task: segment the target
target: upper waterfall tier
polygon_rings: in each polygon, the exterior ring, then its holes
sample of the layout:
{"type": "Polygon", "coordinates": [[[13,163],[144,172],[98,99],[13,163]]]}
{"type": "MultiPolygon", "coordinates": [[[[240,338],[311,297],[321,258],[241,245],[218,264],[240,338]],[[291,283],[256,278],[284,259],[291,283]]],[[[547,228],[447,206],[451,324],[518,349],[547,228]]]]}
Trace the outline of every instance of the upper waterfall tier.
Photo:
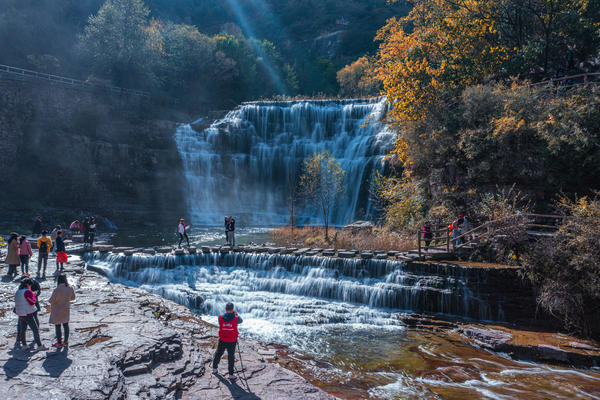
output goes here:
{"type": "MultiPolygon", "coordinates": [[[[315,153],[327,150],[339,161],[346,174],[346,189],[333,208],[331,221],[338,225],[349,223],[353,220],[367,218],[373,214],[369,194],[373,172],[383,167],[383,158],[393,145],[394,134],[385,123],[387,104],[384,98],[355,100],[326,100],[275,102],[255,102],[243,104],[202,132],[195,132],[189,124],[178,127],[175,137],[182,160],[187,181],[187,204],[193,223],[212,225],[220,223],[224,215],[233,215],[246,225],[269,225],[288,223],[288,200],[296,178],[300,175],[302,162],[315,153]]],[[[319,216],[317,211],[309,207],[299,207],[296,217],[298,222],[316,222],[319,216]]]]}

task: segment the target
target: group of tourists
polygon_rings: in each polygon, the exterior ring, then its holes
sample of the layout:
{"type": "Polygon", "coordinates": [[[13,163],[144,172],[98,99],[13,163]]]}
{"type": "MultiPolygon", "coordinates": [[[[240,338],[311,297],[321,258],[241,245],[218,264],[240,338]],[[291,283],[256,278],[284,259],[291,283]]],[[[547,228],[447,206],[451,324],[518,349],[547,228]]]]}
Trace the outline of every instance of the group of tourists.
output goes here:
{"type": "MultiPolygon", "coordinates": [[[[459,214],[455,220],[448,226],[448,234],[450,238],[454,239],[456,245],[461,244],[464,237],[461,238],[462,235],[466,233],[471,229],[470,222],[466,216],[459,214]]],[[[423,234],[423,239],[425,243],[425,249],[427,250],[434,239],[434,229],[429,221],[426,221],[423,226],[422,230],[423,234]]],[[[441,223],[440,219],[436,217],[435,230],[439,231],[441,223]]]]}
{"type": "MultiPolygon", "coordinates": [[[[54,240],[49,236],[47,231],[43,230],[41,235],[37,240],[38,257],[37,270],[37,276],[45,279],[49,253],[53,250],[56,254],[57,270],[60,271],[64,270],[64,265],[68,260],[62,231],[58,230],[52,233],[54,240]]],[[[8,250],[5,261],[9,267],[7,275],[11,278],[16,277],[19,264],[21,266],[21,274],[29,275],[29,263],[33,254],[32,247],[26,236],[14,232],[11,233],[7,243],[8,250]]]]}
{"type": "MultiPolygon", "coordinates": [[[[226,244],[230,246],[235,246],[235,219],[231,216],[226,216],[224,222],[226,244]]],[[[177,233],[179,237],[178,249],[179,247],[180,249],[184,239],[187,243],[188,248],[190,244],[189,238],[187,232],[190,229],[191,225],[186,225],[184,218],[180,218],[177,229],[177,233]]]]}
{"type": "Polygon", "coordinates": [[[86,217],[82,222],[75,220],[70,224],[69,229],[72,233],[79,233],[84,235],[83,239],[84,245],[88,245],[92,246],[95,238],[96,232],[96,222],[95,217],[86,217]]]}
{"type": "MultiPolygon", "coordinates": [[[[39,320],[38,313],[41,309],[39,301],[41,290],[39,283],[25,275],[21,281],[15,295],[15,305],[13,311],[18,316],[17,329],[17,339],[15,344],[15,348],[27,348],[30,350],[47,350],[41,340],[39,330],[40,325],[39,320]],[[34,341],[27,347],[26,335],[27,328],[31,329],[34,341]]],[[[56,348],[68,347],[69,333],[70,305],[75,298],[75,291],[69,286],[67,276],[62,273],[57,276],[57,286],[54,290],[48,302],[50,306],[50,312],[49,323],[55,326],[55,342],[52,346],[56,348]]]]}

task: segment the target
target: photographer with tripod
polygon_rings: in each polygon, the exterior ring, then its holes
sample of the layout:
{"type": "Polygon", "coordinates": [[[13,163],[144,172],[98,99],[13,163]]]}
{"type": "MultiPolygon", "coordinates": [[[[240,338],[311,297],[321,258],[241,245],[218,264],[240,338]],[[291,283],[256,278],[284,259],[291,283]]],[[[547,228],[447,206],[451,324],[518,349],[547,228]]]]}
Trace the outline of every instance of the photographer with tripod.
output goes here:
{"type": "Polygon", "coordinates": [[[213,365],[212,374],[218,374],[218,365],[225,350],[227,351],[229,379],[232,380],[236,379],[234,372],[235,352],[239,335],[237,325],[243,322],[242,318],[235,312],[233,303],[227,303],[225,310],[225,313],[219,316],[219,342],[213,361],[213,365]]]}

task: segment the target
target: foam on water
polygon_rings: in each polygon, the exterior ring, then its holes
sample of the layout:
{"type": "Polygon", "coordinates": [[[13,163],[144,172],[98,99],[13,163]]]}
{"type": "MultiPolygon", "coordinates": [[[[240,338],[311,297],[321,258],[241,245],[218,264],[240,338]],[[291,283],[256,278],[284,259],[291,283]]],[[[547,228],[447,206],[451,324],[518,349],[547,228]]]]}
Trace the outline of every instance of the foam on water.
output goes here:
{"type": "Polygon", "coordinates": [[[219,254],[132,256],[94,253],[84,256],[87,263],[103,269],[111,280],[139,287],[188,306],[213,324],[227,302],[233,301],[244,322],[240,327],[242,335],[266,342],[280,343],[325,361],[326,367],[320,367],[318,362],[309,363],[312,375],[324,382],[331,382],[331,391],[344,390],[348,398],[369,397],[404,399],[441,397],[456,398],[525,399],[562,398],[597,398],[598,372],[551,367],[541,364],[514,361],[465,344],[435,332],[416,331],[403,326],[395,312],[406,309],[492,317],[485,303],[469,292],[459,272],[445,271],[436,275],[429,270],[409,270],[403,263],[380,260],[356,260],[239,253],[223,255],[219,254]]]}

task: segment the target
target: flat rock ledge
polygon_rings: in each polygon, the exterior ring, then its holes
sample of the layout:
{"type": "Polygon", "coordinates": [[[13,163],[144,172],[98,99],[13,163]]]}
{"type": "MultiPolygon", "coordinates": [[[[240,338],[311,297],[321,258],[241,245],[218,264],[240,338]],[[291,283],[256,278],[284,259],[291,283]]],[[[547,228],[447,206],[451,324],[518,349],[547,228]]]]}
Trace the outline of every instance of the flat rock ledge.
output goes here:
{"type": "Polygon", "coordinates": [[[600,365],[600,349],[587,341],[576,341],[564,335],[548,333],[539,333],[533,335],[534,339],[528,338],[527,332],[500,328],[496,329],[473,326],[459,328],[460,334],[467,338],[475,345],[497,352],[507,353],[512,359],[540,362],[577,367],[589,368],[600,365]]]}
{"type": "MultiPolygon", "coordinates": [[[[55,328],[48,323],[49,309],[46,305],[55,282],[51,278],[42,282],[40,324],[42,341],[50,349],[37,352],[13,348],[16,338],[16,317],[12,310],[16,282],[3,282],[0,286],[0,335],[4,338],[0,343],[0,399],[28,399],[41,398],[64,399],[108,399],[113,400],[140,399],[334,399],[305,379],[275,362],[276,350],[256,342],[241,340],[244,371],[236,361],[239,379],[232,382],[226,379],[227,363],[225,354],[219,366],[220,375],[212,375],[210,362],[217,342],[217,329],[201,320],[185,307],[138,289],[112,283],[72,261],[69,265],[69,279],[77,294],[77,299],[71,309],[71,335],[69,348],[57,350],[51,347],[55,328]]],[[[29,343],[32,339],[31,330],[26,333],[29,343]]]]}

